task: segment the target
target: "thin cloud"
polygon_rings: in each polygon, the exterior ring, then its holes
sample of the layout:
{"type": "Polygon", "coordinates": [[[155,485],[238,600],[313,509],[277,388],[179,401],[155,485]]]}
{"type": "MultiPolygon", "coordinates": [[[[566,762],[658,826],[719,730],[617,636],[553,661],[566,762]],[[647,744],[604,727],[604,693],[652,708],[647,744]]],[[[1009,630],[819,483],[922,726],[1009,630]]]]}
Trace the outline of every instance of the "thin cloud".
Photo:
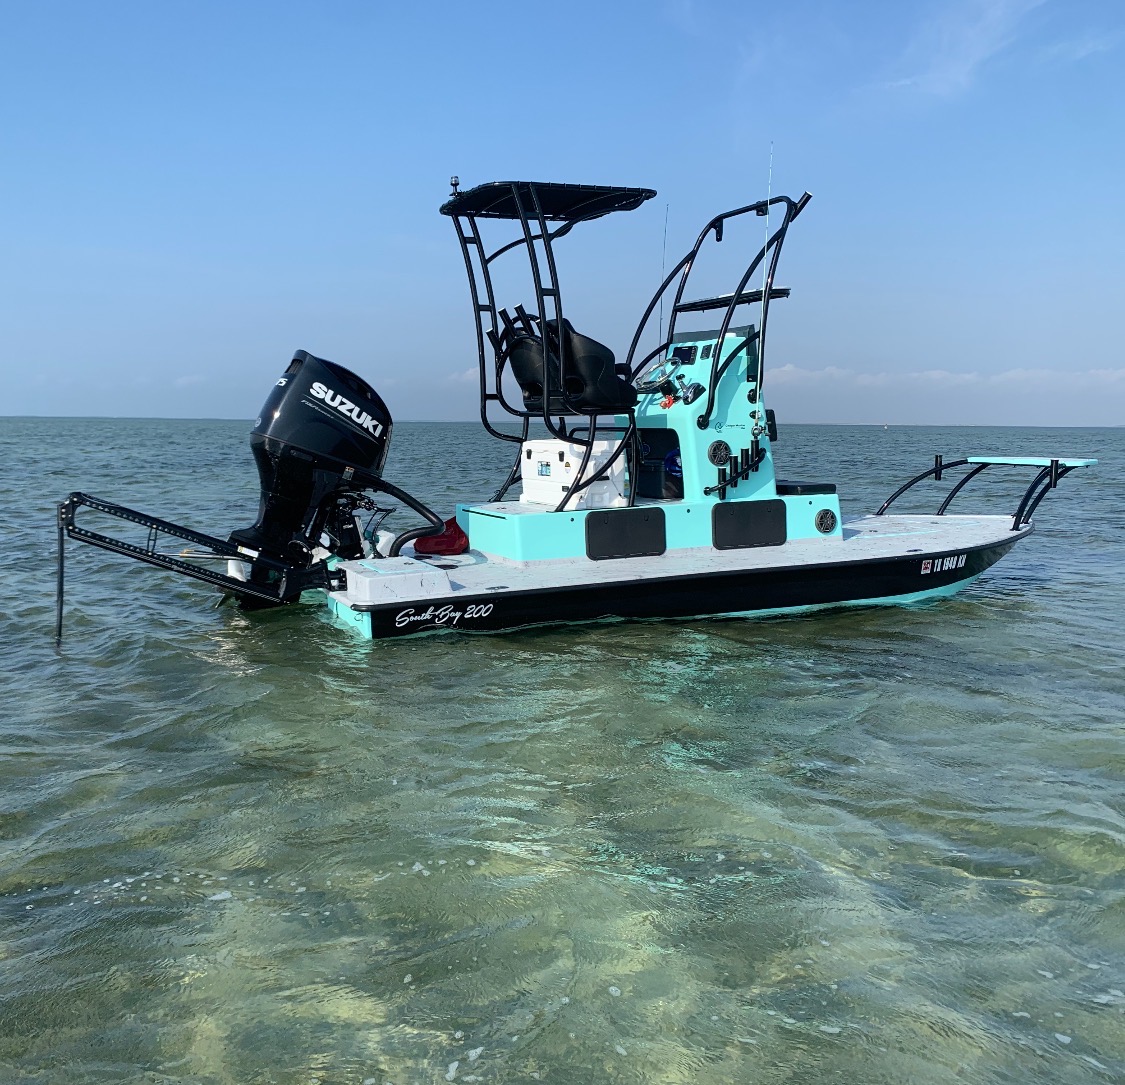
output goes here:
{"type": "Polygon", "coordinates": [[[984,64],[1010,47],[1017,38],[1020,24],[1030,12],[1042,5],[1046,0],[954,0],[943,7],[939,14],[919,28],[903,55],[900,65],[908,74],[887,84],[892,88],[906,88],[940,97],[951,97],[969,90],[984,64]]]}
{"type": "Polygon", "coordinates": [[[1082,36],[1057,43],[1045,50],[1046,60],[1065,63],[1077,63],[1091,56],[1113,51],[1119,42],[1121,35],[1117,33],[1090,32],[1082,36]]]}

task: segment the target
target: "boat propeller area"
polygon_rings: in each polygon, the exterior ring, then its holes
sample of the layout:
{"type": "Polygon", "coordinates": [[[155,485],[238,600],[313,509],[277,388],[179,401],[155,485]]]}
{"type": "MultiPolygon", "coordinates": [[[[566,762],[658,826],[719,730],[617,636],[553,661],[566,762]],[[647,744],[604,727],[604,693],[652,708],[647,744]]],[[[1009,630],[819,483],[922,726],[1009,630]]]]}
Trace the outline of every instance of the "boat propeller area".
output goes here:
{"type": "Polygon", "coordinates": [[[781,480],[775,470],[776,422],[764,399],[766,336],[771,305],[791,292],[774,281],[785,236],[812,197],[772,197],[713,217],[662,283],[643,313],[623,360],[564,316],[553,245],[580,223],[639,208],[655,194],[651,189],[529,182],[496,182],[461,191],[456,181],[440,212],[452,220],[468,274],[480,374],[479,414],[486,433],[512,447],[512,466],[488,502],[460,506],[446,519],[383,477],[394,423],[377,390],[345,367],[299,350],[272,389],[249,436],[261,486],[257,520],[222,539],[77,491],[58,506],[57,638],[62,630],[65,539],[81,541],[209,584],[248,609],[281,606],[315,592],[337,621],[371,638],[453,629],[487,632],[564,622],[750,615],[836,606],[907,602],[953,593],[979,575],[1032,530],[1032,516],[1043,499],[1068,473],[1097,461],[1053,456],[935,458],[934,466],[906,483],[873,515],[844,521],[835,483],[781,480]],[[701,253],[746,218],[765,218],[766,237],[729,293],[691,299],[687,290],[701,253]],[[988,516],[947,514],[953,500],[989,466],[1036,470],[1014,513],[988,516]],[[932,516],[889,514],[889,506],[914,485],[966,467],[932,516]],[[527,260],[528,303],[499,306],[493,281],[494,262],[511,253],[527,260]],[[399,534],[378,530],[383,496],[412,509],[420,522],[399,534]],[[659,346],[641,356],[640,342],[655,329],[659,346]],[[508,231],[486,246],[483,226],[508,231]]]}

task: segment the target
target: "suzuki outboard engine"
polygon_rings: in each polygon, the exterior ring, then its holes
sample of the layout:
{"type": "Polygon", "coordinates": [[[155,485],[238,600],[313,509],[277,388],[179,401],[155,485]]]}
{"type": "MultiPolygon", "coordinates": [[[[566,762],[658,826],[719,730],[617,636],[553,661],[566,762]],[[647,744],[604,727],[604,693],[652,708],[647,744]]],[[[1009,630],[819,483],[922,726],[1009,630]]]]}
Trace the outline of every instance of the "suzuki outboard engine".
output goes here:
{"type": "Polygon", "coordinates": [[[363,542],[356,518],[357,510],[380,511],[365,491],[378,491],[400,501],[422,517],[426,524],[400,532],[388,547],[388,556],[397,557],[403,545],[419,537],[440,534],[446,526],[440,517],[413,496],[382,479],[392,428],[391,416],[381,397],[364,380],[337,364],[298,350],[264,405],[251,433],[251,448],[260,476],[261,496],[256,523],[232,532],[226,540],[79,492],[71,493],[58,509],[59,551],[56,634],[61,636],[64,535],[210,584],[255,609],[295,602],[306,589],[338,590],[347,579],[333,561],[364,558],[363,542]],[[131,525],[132,537],[123,538],[77,524],[76,517],[81,509],[131,525]],[[191,548],[175,553],[162,548],[168,538],[190,542],[191,548]],[[224,573],[207,563],[218,559],[228,563],[224,573]]]}
{"type": "Polygon", "coordinates": [[[314,547],[321,545],[344,560],[364,556],[354,515],[364,489],[382,488],[380,480],[390,443],[392,419],[381,397],[364,380],[337,364],[297,350],[287,370],[277,382],[251,432],[251,447],[260,477],[261,495],[257,521],[252,526],[231,532],[230,543],[297,568],[311,564],[314,547]]]}

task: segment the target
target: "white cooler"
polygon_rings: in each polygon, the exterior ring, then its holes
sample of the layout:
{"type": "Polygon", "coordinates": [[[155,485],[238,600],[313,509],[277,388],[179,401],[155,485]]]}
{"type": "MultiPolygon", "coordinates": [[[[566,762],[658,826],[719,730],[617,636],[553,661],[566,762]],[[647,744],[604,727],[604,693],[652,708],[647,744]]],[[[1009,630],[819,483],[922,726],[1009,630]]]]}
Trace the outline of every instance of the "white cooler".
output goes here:
{"type": "MultiPolygon", "coordinates": [[[[520,463],[523,488],[520,503],[557,507],[576,477],[585,451],[585,446],[555,439],[525,441],[522,446],[520,463]]],[[[626,476],[626,452],[623,451],[604,477],[579,491],[566,506],[569,510],[618,507],[628,504],[628,484],[626,476]]],[[[618,446],[618,441],[595,440],[584,477],[589,477],[610,458],[618,446]]]]}

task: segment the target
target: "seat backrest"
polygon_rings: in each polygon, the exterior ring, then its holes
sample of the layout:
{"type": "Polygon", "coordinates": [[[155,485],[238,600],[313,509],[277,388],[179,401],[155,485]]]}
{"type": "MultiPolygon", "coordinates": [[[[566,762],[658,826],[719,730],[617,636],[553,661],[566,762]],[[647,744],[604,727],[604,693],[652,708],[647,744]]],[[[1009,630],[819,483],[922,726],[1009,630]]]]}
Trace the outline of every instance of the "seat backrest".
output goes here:
{"type": "MultiPolygon", "coordinates": [[[[542,340],[538,337],[524,334],[517,334],[510,339],[507,345],[508,360],[515,378],[523,394],[525,405],[532,409],[528,403],[529,399],[538,400],[540,409],[545,386],[548,382],[544,364],[544,349],[542,340]]],[[[557,389],[557,366],[554,380],[550,382],[554,393],[557,389]]]]}
{"type": "MultiPolygon", "coordinates": [[[[564,319],[562,323],[562,332],[564,337],[568,392],[574,397],[577,407],[588,409],[624,410],[637,404],[637,394],[630,381],[617,372],[614,354],[607,346],[575,330],[569,321],[564,319]],[[570,387],[575,380],[581,386],[576,395],[570,387]]],[[[547,338],[553,344],[558,344],[558,328],[555,321],[547,322],[547,338]]]]}
{"type": "Polygon", "coordinates": [[[531,329],[530,321],[519,327],[508,318],[500,338],[493,340],[507,360],[523,396],[525,410],[542,413],[544,394],[549,398],[548,414],[567,415],[589,411],[625,411],[636,404],[637,394],[630,381],[617,372],[613,352],[607,347],[589,337],[576,332],[568,321],[563,321],[564,344],[560,344],[557,323],[552,321],[546,323],[546,342],[531,329]],[[562,394],[558,356],[560,345],[565,346],[567,376],[565,383],[566,399],[562,394]]]}

